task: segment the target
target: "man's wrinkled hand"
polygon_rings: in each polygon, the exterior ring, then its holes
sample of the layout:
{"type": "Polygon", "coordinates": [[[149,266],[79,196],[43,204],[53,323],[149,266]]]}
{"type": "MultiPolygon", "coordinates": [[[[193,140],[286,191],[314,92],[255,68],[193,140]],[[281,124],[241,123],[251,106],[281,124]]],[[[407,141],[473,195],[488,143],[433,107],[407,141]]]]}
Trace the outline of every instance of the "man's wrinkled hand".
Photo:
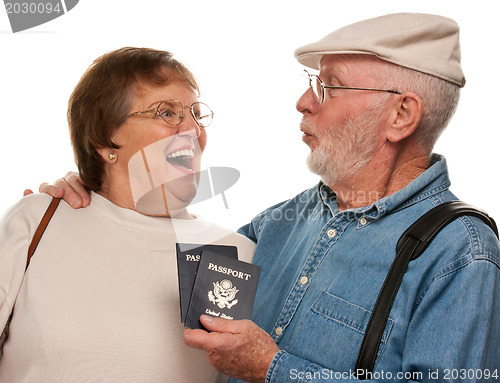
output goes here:
{"type": "Polygon", "coordinates": [[[209,332],[198,329],[184,329],[184,341],[188,346],[204,350],[209,362],[220,372],[233,377],[253,383],[264,382],[269,367],[279,348],[269,334],[260,328],[253,322],[249,320],[230,320],[202,315],[200,321],[209,332]]]}
{"type": "Polygon", "coordinates": [[[48,194],[53,197],[62,198],[72,207],[76,209],[87,207],[90,203],[90,195],[80,178],[79,174],[74,172],[68,172],[64,177],[54,182],[54,184],[44,183],[40,184],[39,192],[48,194]]]}

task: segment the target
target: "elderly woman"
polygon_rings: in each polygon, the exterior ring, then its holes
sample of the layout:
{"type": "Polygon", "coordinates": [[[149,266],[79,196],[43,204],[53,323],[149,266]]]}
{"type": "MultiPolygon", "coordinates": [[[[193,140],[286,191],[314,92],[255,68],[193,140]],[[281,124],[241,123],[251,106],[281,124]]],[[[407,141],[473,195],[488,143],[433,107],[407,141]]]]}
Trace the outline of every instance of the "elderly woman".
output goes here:
{"type": "Polygon", "coordinates": [[[25,274],[26,254],[31,238],[50,200],[46,194],[25,197],[5,213],[0,223],[0,325],[2,329],[12,311],[13,315],[0,363],[0,382],[190,382],[214,382],[220,379],[208,363],[203,352],[186,347],[183,343],[183,326],[180,320],[177,272],[176,243],[237,245],[240,260],[251,261],[254,244],[241,236],[190,214],[186,209],[196,192],[201,156],[206,144],[206,126],[211,122],[212,112],[206,105],[198,102],[198,86],[192,74],[168,52],[135,48],[122,48],[99,57],[82,77],[69,100],[68,119],[75,158],[82,180],[91,190],[92,203],[87,209],[75,210],[65,203],[59,205],[25,274]],[[159,168],[162,175],[161,187],[149,184],[137,195],[137,184],[142,178],[135,173],[134,160],[145,161],[147,150],[160,147],[155,160],[146,165],[159,168]],[[138,202],[151,195],[149,206],[145,211],[138,208],[138,202]],[[154,191],[161,195],[159,207],[154,191]]]}

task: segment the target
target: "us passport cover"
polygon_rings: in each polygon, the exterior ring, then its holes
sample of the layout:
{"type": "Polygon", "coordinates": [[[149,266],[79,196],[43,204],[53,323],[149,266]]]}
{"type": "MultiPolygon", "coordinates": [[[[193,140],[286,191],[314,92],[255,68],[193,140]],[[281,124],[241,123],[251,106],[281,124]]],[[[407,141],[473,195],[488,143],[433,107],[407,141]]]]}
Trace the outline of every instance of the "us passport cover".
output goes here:
{"type": "Polygon", "coordinates": [[[185,323],[188,308],[192,292],[201,255],[204,250],[210,250],[226,257],[236,259],[238,258],[237,247],[233,246],[205,244],[176,243],[178,274],[179,291],[181,318],[182,323],[185,323]]]}
{"type": "Polygon", "coordinates": [[[227,319],[248,319],[251,315],[260,274],[259,266],[226,257],[210,250],[204,250],[201,257],[189,306],[185,324],[189,329],[203,328],[199,320],[200,315],[204,314],[227,319]]]}

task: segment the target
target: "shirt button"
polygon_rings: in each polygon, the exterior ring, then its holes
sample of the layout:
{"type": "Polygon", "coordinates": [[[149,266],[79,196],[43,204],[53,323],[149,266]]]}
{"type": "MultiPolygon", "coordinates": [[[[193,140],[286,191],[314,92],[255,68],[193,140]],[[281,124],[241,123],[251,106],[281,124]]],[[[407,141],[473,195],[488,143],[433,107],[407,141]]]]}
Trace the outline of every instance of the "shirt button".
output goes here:
{"type": "Polygon", "coordinates": [[[301,285],[305,285],[308,281],[308,277],[306,276],[302,276],[300,279],[300,281],[301,285]]]}
{"type": "Polygon", "coordinates": [[[335,237],[336,234],[336,230],[334,229],[329,229],[327,232],[328,237],[331,238],[335,237]]]}
{"type": "Polygon", "coordinates": [[[279,336],[282,334],[283,330],[283,328],[281,327],[277,327],[275,331],[275,333],[278,337],[279,336]]]}
{"type": "Polygon", "coordinates": [[[367,219],[365,218],[361,218],[359,221],[359,223],[363,226],[367,224],[367,219]]]}

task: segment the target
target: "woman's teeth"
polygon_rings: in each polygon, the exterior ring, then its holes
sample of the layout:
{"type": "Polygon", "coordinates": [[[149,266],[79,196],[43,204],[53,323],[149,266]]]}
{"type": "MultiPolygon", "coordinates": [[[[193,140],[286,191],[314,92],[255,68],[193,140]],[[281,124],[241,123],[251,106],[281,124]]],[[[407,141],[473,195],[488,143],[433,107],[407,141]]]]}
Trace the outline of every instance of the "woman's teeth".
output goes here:
{"type": "Polygon", "coordinates": [[[180,166],[192,171],[192,161],[191,161],[194,157],[194,151],[191,149],[184,149],[169,154],[167,155],[166,160],[170,163],[175,166],[180,166]]]}
{"type": "Polygon", "coordinates": [[[174,159],[178,157],[183,157],[192,159],[193,157],[194,159],[194,151],[191,149],[183,149],[185,150],[180,150],[176,152],[168,154],[167,156],[167,160],[170,159],[174,159]]]}

